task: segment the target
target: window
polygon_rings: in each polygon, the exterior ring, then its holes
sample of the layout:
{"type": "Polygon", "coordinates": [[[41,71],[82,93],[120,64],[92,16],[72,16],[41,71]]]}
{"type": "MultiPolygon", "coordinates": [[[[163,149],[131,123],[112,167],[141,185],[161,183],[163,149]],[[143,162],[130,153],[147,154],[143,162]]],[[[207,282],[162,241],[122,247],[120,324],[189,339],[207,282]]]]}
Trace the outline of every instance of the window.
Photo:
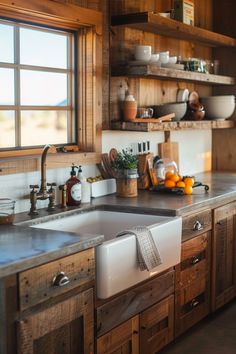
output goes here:
{"type": "Polygon", "coordinates": [[[0,25],[0,137],[0,150],[28,148],[42,146],[47,143],[56,144],[62,144],[75,143],[75,120],[74,63],[74,37],[73,33],[36,26],[32,26],[20,23],[1,20],[0,25]]]}

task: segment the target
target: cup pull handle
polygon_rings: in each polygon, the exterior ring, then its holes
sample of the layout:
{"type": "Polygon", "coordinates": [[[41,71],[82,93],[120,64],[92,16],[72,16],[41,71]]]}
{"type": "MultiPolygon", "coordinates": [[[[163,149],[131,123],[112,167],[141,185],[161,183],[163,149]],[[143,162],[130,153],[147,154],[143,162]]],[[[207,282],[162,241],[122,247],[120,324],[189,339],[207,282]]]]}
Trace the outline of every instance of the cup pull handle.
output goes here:
{"type": "Polygon", "coordinates": [[[198,263],[200,260],[198,257],[194,256],[191,261],[191,262],[193,265],[198,263]]]}
{"type": "Polygon", "coordinates": [[[191,307],[194,308],[198,306],[199,305],[199,301],[195,299],[193,299],[191,303],[191,307]]]}
{"type": "Polygon", "coordinates": [[[66,276],[64,272],[61,272],[59,273],[54,277],[52,281],[53,285],[53,286],[58,287],[62,287],[66,285],[70,282],[69,278],[66,276]]]}
{"type": "Polygon", "coordinates": [[[193,230],[195,231],[198,231],[203,230],[203,226],[200,221],[197,220],[197,222],[196,220],[193,226],[193,230]]]}

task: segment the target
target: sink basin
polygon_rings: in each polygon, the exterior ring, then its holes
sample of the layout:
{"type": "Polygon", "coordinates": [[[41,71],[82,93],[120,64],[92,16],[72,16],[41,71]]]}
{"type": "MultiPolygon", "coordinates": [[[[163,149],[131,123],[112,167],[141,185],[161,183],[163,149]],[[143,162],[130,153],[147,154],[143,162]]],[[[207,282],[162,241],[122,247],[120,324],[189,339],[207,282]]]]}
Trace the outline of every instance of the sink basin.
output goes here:
{"type": "Polygon", "coordinates": [[[49,221],[31,226],[31,227],[79,233],[100,234],[104,235],[104,242],[96,248],[97,294],[98,298],[105,299],[140,282],[161,272],[179,263],[180,259],[182,220],[180,217],[172,217],[120,212],[95,210],[70,216],[66,216],[59,219],[49,221]],[[137,265],[136,250],[136,241],[135,236],[127,235],[116,238],[118,232],[123,231],[133,226],[139,226],[137,225],[147,226],[150,230],[161,257],[162,263],[151,271],[141,271],[137,265]]]}

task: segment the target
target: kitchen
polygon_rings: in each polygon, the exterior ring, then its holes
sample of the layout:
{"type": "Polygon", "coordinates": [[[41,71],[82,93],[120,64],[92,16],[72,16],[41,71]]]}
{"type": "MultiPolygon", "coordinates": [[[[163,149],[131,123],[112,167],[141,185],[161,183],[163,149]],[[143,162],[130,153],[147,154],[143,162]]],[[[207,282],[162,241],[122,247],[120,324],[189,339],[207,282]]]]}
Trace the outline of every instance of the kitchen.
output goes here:
{"type": "MultiPolygon", "coordinates": [[[[54,182],[61,186],[68,179],[71,163],[81,164],[86,177],[97,175],[96,164],[100,162],[100,154],[109,152],[112,147],[120,150],[140,141],[150,141],[150,151],[157,155],[157,144],[163,142],[164,136],[163,131],[132,131],[109,129],[116,124],[111,122],[119,118],[118,95],[120,84],[127,85],[141,107],[176,101],[176,90],[186,88],[190,91],[196,91],[202,96],[208,96],[212,94],[234,94],[235,85],[210,85],[192,81],[135,78],[123,76],[110,76],[110,66],[117,66],[117,62],[128,54],[131,55],[135,45],[140,44],[151,45],[157,52],[169,49],[173,55],[190,57],[215,58],[220,59],[220,74],[234,76],[234,52],[231,48],[204,46],[187,41],[175,39],[125,27],[121,29],[116,26],[109,29],[109,11],[114,14],[148,11],[165,12],[173,7],[171,1],[125,1],[43,1],[45,9],[38,0],[32,2],[18,1],[13,4],[9,1],[0,1],[2,16],[7,19],[16,17],[23,21],[45,24],[45,12],[49,12],[52,27],[63,27],[66,23],[70,29],[78,28],[78,14],[71,14],[73,6],[79,6],[80,23],[87,26],[95,26],[95,35],[88,31],[78,44],[83,55],[93,56],[96,69],[96,80],[91,78],[92,66],[81,66],[79,72],[82,78],[80,90],[86,90],[87,99],[83,100],[80,114],[81,120],[78,131],[81,153],[55,154],[47,154],[47,182],[54,182]],[[62,16],[69,16],[67,20],[59,21],[62,16]],[[110,60],[109,57],[109,42],[112,47],[110,60]],[[104,17],[102,26],[101,26],[101,11],[104,17]],[[90,106],[91,101],[94,105],[92,110],[90,106]],[[95,12],[89,13],[87,8],[95,12]],[[94,99],[94,92],[98,93],[94,99]],[[92,46],[90,40],[94,41],[92,46]]],[[[182,214],[191,218],[203,210],[203,219],[207,227],[202,236],[201,230],[197,235],[204,238],[204,246],[210,242],[211,218],[208,210],[214,210],[214,225],[223,218],[224,212],[216,208],[224,208],[230,226],[233,218],[235,197],[234,186],[235,161],[234,156],[234,130],[231,125],[224,129],[212,129],[209,125],[202,128],[205,122],[195,122],[186,129],[171,130],[171,140],[179,143],[179,171],[184,175],[199,175],[200,180],[210,186],[209,195],[202,194],[202,190],[180,199],[176,196],[163,197],[139,190],[138,197],[124,200],[115,196],[93,199],[92,207],[100,207],[108,204],[114,208],[121,207],[130,209],[129,211],[142,207],[157,215],[169,210],[175,215],[182,214]],[[216,171],[229,171],[228,175],[212,173],[216,171]],[[218,189],[214,190],[216,184],[218,189]]],[[[40,181],[40,160],[41,148],[36,155],[19,155],[23,152],[0,151],[0,169],[0,198],[8,197],[16,200],[16,213],[24,212],[27,214],[30,208],[29,185],[37,185],[40,181]]],[[[227,1],[227,6],[219,1],[203,1],[194,4],[195,26],[234,37],[234,1],[227,1]]],[[[33,264],[28,261],[34,267],[80,251],[79,243],[71,245],[52,257],[41,255],[42,259],[33,264]]],[[[11,284],[12,297],[18,285],[16,273],[23,274],[27,267],[27,260],[23,268],[16,269],[8,279],[5,273],[3,280],[11,284]]],[[[136,326],[139,319],[137,314],[128,313],[123,323],[128,326],[131,319],[136,326]]],[[[15,353],[14,343],[8,350],[4,339],[1,344],[1,353],[15,353]]],[[[198,311],[199,318],[209,312],[209,303],[198,311]]],[[[235,289],[231,286],[222,297],[229,298],[235,294],[235,289]]],[[[48,201],[38,200],[37,208],[47,208],[48,201]]],[[[90,240],[90,246],[101,243],[101,238],[97,237],[95,241],[90,240]]],[[[11,327],[11,339],[16,337],[15,324],[11,327]]],[[[219,299],[219,304],[211,303],[211,307],[216,308],[225,300],[219,299]]],[[[174,273],[168,275],[166,283],[171,282],[174,273]]],[[[99,316],[103,317],[103,308],[101,303],[99,309],[99,316]]],[[[88,284],[94,286],[94,280],[90,275],[88,284]]],[[[23,314],[29,314],[31,307],[23,309],[23,314]]],[[[219,125],[231,124],[227,121],[218,122],[219,125]]],[[[179,323],[176,327],[176,331],[183,331],[179,323]]],[[[87,285],[83,284],[80,289],[87,291],[87,285]]],[[[27,351],[22,353],[34,353],[33,348],[27,351]]],[[[209,287],[209,269],[206,278],[209,287]]],[[[48,305],[45,301],[36,306],[48,305]]],[[[1,332],[6,334],[6,328],[1,328],[1,332]]],[[[140,306],[140,313],[147,309],[140,306]]],[[[178,298],[178,289],[176,289],[176,302],[178,298]]],[[[15,314],[11,313],[11,324],[15,314]]],[[[91,302],[91,294],[86,294],[91,302]]],[[[112,328],[119,327],[114,322],[112,328]]],[[[17,310],[18,321],[21,315],[17,310]]],[[[176,276],[180,275],[176,269],[176,276]]],[[[104,330],[103,334],[110,332],[104,330]]],[[[76,293],[76,287],[72,290],[76,293]]],[[[92,253],[89,258],[93,258],[92,253]]]]}

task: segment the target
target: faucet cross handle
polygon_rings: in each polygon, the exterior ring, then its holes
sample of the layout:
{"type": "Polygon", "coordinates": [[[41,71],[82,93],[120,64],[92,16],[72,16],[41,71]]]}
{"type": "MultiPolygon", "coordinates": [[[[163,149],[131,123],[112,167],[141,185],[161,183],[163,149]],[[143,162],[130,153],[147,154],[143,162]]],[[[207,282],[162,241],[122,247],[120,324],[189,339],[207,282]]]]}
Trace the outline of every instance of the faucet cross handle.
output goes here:
{"type": "Polygon", "coordinates": [[[39,188],[39,185],[30,185],[29,187],[33,190],[31,191],[36,191],[34,190],[39,188]]]}
{"type": "Polygon", "coordinates": [[[54,183],[47,183],[47,186],[51,187],[49,188],[51,189],[53,187],[57,186],[57,184],[53,182],[54,183]]]}

